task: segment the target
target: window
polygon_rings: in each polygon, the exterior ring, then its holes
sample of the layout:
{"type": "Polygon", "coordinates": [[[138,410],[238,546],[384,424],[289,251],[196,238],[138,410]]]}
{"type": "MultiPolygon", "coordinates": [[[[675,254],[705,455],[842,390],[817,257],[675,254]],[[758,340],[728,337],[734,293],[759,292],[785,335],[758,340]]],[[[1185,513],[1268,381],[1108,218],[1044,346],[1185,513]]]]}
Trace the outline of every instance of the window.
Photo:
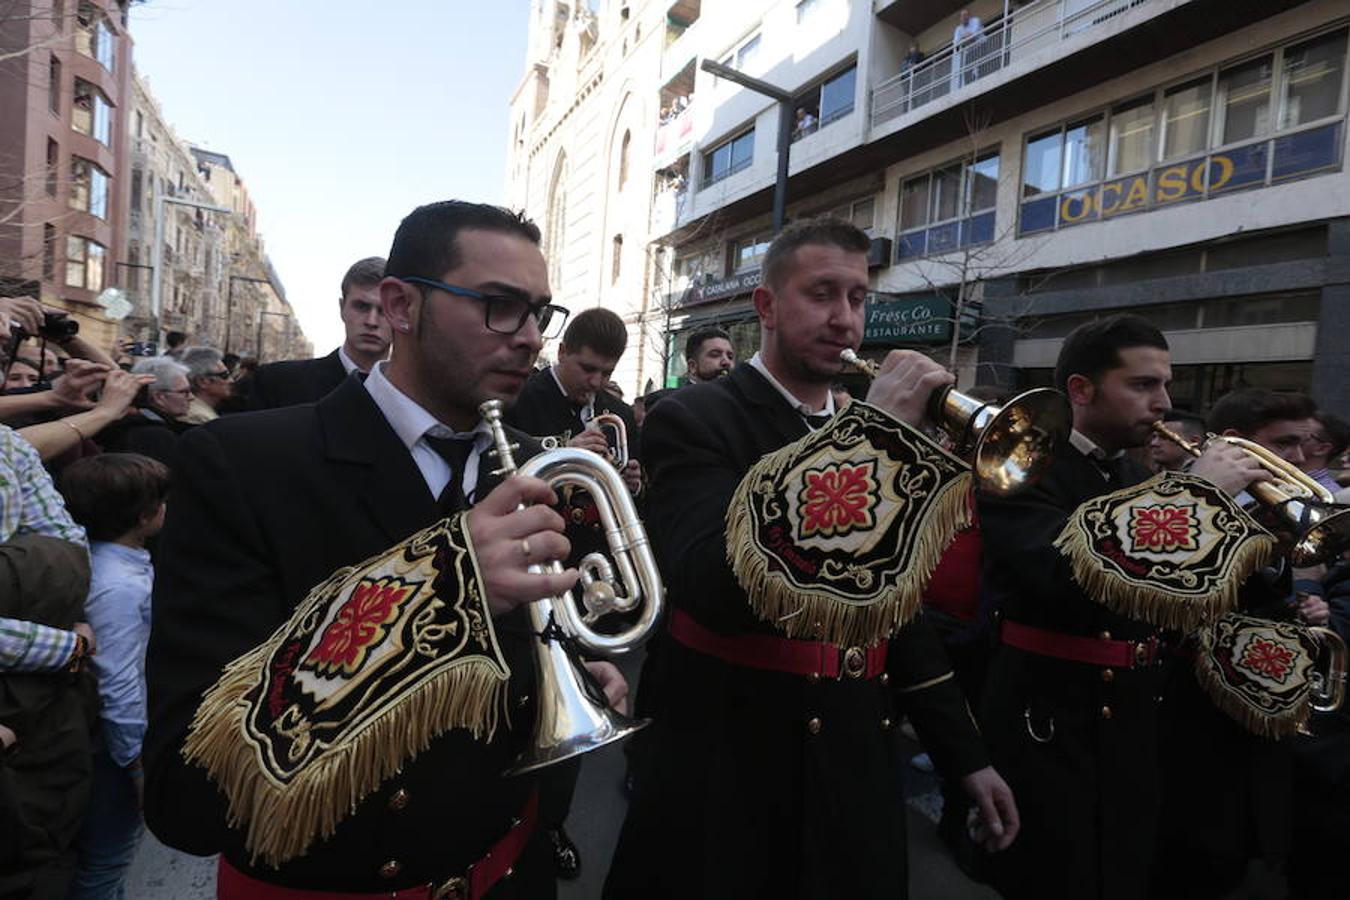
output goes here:
{"type": "Polygon", "coordinates": [[[1342,30],[1284,50],[1282,62],[1281,94],[1279,128],[1284,129],[1336,115],[1341,109],[1341,89],[1346,52],[1346,32],[1342,30]]]}
{"type": "Polygon", "coordinates": [[[830,211],[830,215],[848,222],[861,230],[870,233],[875,223],[875,202],[874,198],[869,197],[852,202],[830,211]]]}
{"type": "Polygon", "coordinates": [[[95,292],[102,290],[104,278],[104,263],[107,248],[85,237],[67,236],[66,247],[66,271],[65,282],[67,286],[81,288],[95,292]]]}
{"type": "Polygon", "coordinates": [[[1000,159],[998,152],[989,152],[971,159],[956,162],[905,180],[901,184],[899,238],[896,252],[897,261],[947,252],[961,248],[993,241],[1000,159]]]}
{"type": "Polygon", "coordinates": [[[1109,129],[1110,147],[1107,174],[1111,176],[1148,169],[1154,159],[1154,127],[1155,115],[1151,96],[1117,106],[1111,112],[1109,129]]]}
{"type": "Polygon", "coordinates": [[[772,240],[772,233],[766,233],[755,235],[731,241],[728,246],[727,270],[730,275],[758,267],[766,253],[772,240]]]}
{"type": "Polygon", "coordinates": [[[1163,140],[1162,159],[1171,159],[1202,151],[1208,146],[1210,102],[1211,96],[1211,77],[1207,77],[1171,88],[1164,92],[1163,117],[1163,140]]]}
{"type": "Polygon", "coordinates": [[[62,83],[62,63],[54,53],[49,60],[49,76],[48,97],[50,112],[60,115],[60,94],[62,83]]]}
{"type": "Polygon", "coordinates": [[[742,71],[747,71],[757,58],[761,47],[761,37],[759,33],[755,33],[746,40],[736,49],[726,54],[720,61],[724,65],[742,71]]]}
{"type": "Polygon", "coordinates": [[[56,254],[56,234],[54,225],[46,222],[43,227],[43,277],[49,280],[55,278],[56,254]]]}
{"type": "Polygon", "coordinates": [[[819,13],[825,0],[800,0],[796,5],[796,20],[798,24],[807,24],[815,15],[819,13]]]}
{"type": "Polygon", "coordinates": [[[622,267],[623,235],[615,235],[612,241],[612,264],[611,279],[612,283],[617,283],[621,274],[622,267]]]}
{"type": "Polygon", "coordinates": [[[132,213],[140,213],[143,200],[143,173],[141,169],[133,169],[131,174],[130,191],[130,205],[132,213]]]}
{"type": "Polygon", "coordinates": [[[72,184],[69,203],[71,208],[90,213],[101,218],[107,218],[110,182],[109,175],[95,163],[73,155],[71,165],[71,174],[72,184]]]}
{"type": "Polygon", "coordinates": [[[621,143],[619,163],[618,186],[621,191],[627,182],[631,139],[631,132],[625,131],[621,143]]]}
{"type": "Polygon", "coordinates": [[[1273,57],[1268,55],[1221,72],[1219,76],[1219,101],[1224,114],[1221,144],[1225,145],[1266,134],[1270,129],[1270,96],[1273,65],[1273,57]]]}
{"type": "Polygon", "coordinates": [[[77,10],[77,26],[75,34],[75,45],[77,50],[84,55],[95,59],[110,72],[115,69],[116,36],[103,13],[91,0],[80,0],[77,10]]]}
{"type": "Polygon", "coordinates": [[[107,146],[111,146],[111,106],[101,91],[91,83],[77,78],[75,82],[74,101],[72,112],[72,126],[76,131],[94,138],[107,146]]]}
{"type": "Polygon", "coordinates": [[[703,154],[704,187],[708,186],[748,167],[753,160],[754,129],[753,127],[703,154]]]}
{"type": "Polygon", "coordinates": [[[57,193],[57,188],[59,176],[59,146],[55,140],[49,138],[47,142],[46,155],[47,168],[46,173],[46,193],[50,196],[55,197],[57,193]]]}
{"type": "Polygon", "coordinates": [[[856,80],[856,65],[828,80],[821,85],[819,122],[822,127],[853,112],[856,80]]]}
{"type": "Polygon", "coordinates": [[[1103,121],[1101,115],[1086,121],[1070,125],[1066,128],[1064,137],[1063,178],[1062,186],[1067,188],[1096,181],[1101,178],[1106,154],[1103,121]]]}
{"type": "Polygon", "coordinates": [[[1065,126],[1030,134],[1026,139],[1022,180],[1019,232],[1024,235],[1252,188],[1341,169],[1343,157],[1347,29],[1343,28],[1241,62],[1226,65],[1065,126]]]}

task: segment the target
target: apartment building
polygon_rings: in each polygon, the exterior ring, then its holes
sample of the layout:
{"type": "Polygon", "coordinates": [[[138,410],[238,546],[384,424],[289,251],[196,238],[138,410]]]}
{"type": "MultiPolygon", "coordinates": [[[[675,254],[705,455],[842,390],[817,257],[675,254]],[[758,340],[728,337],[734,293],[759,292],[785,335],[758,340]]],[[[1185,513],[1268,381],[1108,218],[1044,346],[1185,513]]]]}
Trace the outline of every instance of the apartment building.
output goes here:
{"type": "Polygon", "coordinates": [[[812,0],[710,4],[636,4],[629,17],[651,16],[663,45],[653,107],[678,97],[680,113],[646,123],[651,139],[650,271],[640,319],[664,335],[668,382],[683,368],[675,349],[689,329],[714,322],[730,328],[743,355],[757,347],[758,330],[749,301],[772,230],[770,214],[782,113],[790,116],[788,218],[831,212],[849,218],[873,235],[866,353],[877,355],[895,346],[923,349],[959,369],[961,383],[1021,387],[1046,383],[1062,337],[1083,319],[1120,309],[1139,312],[1159,323],[1173,344],[1176,404],[1200,410],[1237,385],[1311,389],[1329,408],[1350,412],[1350,353],[1343,338],[1349,316],[1350,184],[1345,177],[1346,10],[1332,1],[1225,4],[1189,0],[1039,0],[1030,3],[812,0]],[[701,70],[704,58],[724,63],[793,95],[789,113],[774,100],[701,70]],[[980,21],[958,32],[963,9],[980,21]]]}
{"type": "Polygon", "coordinates": [[[18,0],[0,6],[0,157],[0,286],[8,293],[33,294],[52,306],[64,308],[79,321],[85,334],[98,342],[112,339],[114,328],[97,299],[115,281],[115,256],[124,239],[128,164],[126,124],[131,94],[130,39],[127,32],[127,0],[18,0]]]}

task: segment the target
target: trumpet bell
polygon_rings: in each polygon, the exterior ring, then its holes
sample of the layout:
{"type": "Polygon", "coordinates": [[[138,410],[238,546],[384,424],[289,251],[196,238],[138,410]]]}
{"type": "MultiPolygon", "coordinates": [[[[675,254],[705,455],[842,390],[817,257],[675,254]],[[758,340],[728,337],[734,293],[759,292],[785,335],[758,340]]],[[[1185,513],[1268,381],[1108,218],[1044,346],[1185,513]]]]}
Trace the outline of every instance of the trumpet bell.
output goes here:
{"type": "MultiPolygon", "coordinates": [[[[611,708],[590,676],[556,639],[534,641],[537,670],[540,674],[537,686],[537,714],[530,744],[504,773],[509,776],[524,774],[564,761],[626,738],[649,724],[651,720],[631,718],[611,708]]],[[[551,602],[530,603],[528,611],[533,628],[542,634],[552,617],[551,602]]]]}
{"type": "Polygon", "coordinates": [[[997,496],[1007,496],[1034,483],[1053,461],[1056,445],[1067,437],[1072,426],[1072,409],[1062,393],[1047,387],[1021,393],[1002,406],[985,403],[950,388],[934,396],[930,414],[954,439],[956,453],[969,460],[980,488],[997,496]]]}
{"type": "Polygon", "coordinates": [[[982,489],[997,496],[1006,496],[1035,483],[1053,461],[1056,444],[1067,437],[1072,426],[1071,407],[1062,393],[1049,388],[1041,388],[1019,394],[1001,407],[987,407],[987,419],[979,414],[973,416],[968,427],[978,435],[970,457],[973,469],[982,489]]]}
{"type": "Polygon", "coordinates": [[[1301,509],[1291,508],[1290,513],[1297,516],[1296,521],[1308,521],[1306,529],[1294,540],[1290,554],[1291,563],[1297,567],[1308,567],[1335,560],[1350,546],[1350,509],[1332,509],[1318,506],[1296,499],[1287,501],[1286,507],[1301,507],[1307,510],[1306,515],[1301,509]]]}

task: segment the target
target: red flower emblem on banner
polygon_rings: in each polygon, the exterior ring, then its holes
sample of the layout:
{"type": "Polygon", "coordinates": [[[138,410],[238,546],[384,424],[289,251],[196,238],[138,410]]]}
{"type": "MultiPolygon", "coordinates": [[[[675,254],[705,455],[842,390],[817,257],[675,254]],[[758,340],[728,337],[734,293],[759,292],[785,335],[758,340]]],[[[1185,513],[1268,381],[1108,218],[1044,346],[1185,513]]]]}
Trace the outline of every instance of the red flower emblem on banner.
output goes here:
{"type": "Polygon", "coordinates": [[[823,469],[805,472],[805,485],[800,495],[803,502],[801,532],[803,537],[816,535],[827,537],[846,534],[856,528],[869,529],[874,523],[872,512],[877,486],[872,474],[873,464],[869,462],[856,465],[842,464],[828,466],[823,469]]]}
{"type": "Polygon", "coordinates": [[[1289,647],[1270,639],[1256,638],[1248,642],[1238,663],[1239,667],[1247,669],[1282,683],[1287,679],[1291,671],[1295,657],[1295,651],[1289,647]]]}
{"type": "Polygon", "coordinates": [[[1158,552],[1197,550],[1197,537],[1199,526],[1194,514],[1194,506],[1167,504],[1134,508],[1129,528],[1133,551],[1148,550],[1158,552]]]}
{"type": "Polygon", "coordinates": [[[339,672],[351,676],[364,661],[368,650],[384,638],[388,625],[398,618],[401,606],[414,592],[416,586],[395,578],[384,578],[376,580],[364,579],[359,582],[324,632],[318,644],[306,657],[304,666],[325,674],[339,672]]]}

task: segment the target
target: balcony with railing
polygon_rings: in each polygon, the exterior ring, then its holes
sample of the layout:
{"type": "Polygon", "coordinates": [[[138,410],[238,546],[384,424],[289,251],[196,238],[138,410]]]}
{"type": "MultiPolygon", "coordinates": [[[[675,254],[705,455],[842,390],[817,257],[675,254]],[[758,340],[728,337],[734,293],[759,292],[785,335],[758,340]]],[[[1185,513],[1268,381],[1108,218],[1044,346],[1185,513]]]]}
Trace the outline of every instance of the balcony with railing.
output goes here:
{"type": "Polygon", "coordinates": [[[1167,5],[1159,0],[1039,0],[1009,12],[960,42],[948,44],[920,61],[907,63],[901,72],[878,84],[872,91],[872,123],[876,125],[917,109],[964,88],[1092,29],[1102,29],[1132,8],[1151,3],[1161,8],[1167,5]]]}

